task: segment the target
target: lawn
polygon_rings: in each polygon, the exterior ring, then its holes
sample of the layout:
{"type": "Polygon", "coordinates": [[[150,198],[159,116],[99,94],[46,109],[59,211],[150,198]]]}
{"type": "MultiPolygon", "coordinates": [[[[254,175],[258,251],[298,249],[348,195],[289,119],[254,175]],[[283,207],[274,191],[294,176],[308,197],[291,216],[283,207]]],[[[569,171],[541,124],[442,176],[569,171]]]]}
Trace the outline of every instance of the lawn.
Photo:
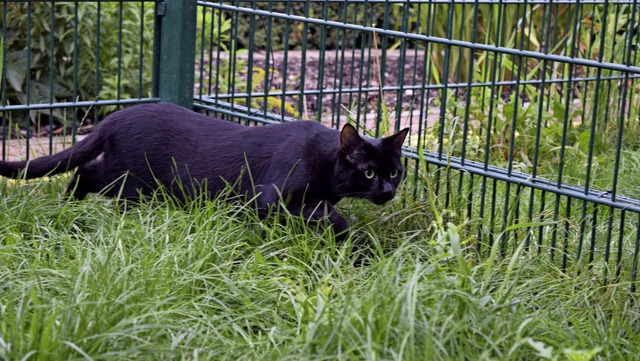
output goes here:
{"type": "Polygon", "coordinates": [[[511,255],[502,258],[497,250],[480,262],[474,254],[475,238],[465,235],[464,224],[448,223],[428,199],[412,200],[412,185],[405,184],[396,200],[380,208],[358,200],[340,203],[341,210],[353,223],[352,233],[344,243],[337,243],[329,230],[308,228],[300,218],[285,216],[282,221],[257,219],[250,205],[217,199],[177,206],[170,201],[154,200],[126,209],[110,198],[93,197],[83,202],[66,202],[63,196],[67,176],[48,181],[32,181],[26,184],[0,179],[0,360],[126,359],[347,360],[524,360],[640,360],[640,305],[629,291],[629,282],[606,286],[589,275],[565,275],[545,257],[525,253],[521,246],[511,255]]]}
{"type": "MultiPolygon", "coordinates": [[[[218,199],[193,201],[185,206],[160,198],[125,208],[117,201],[96,196],[81,202],[68,202],[63,195],[69,176],[26,182],[0,179],[0,360],[450,360],[640,360],[640,302],[630,290],[630,269],[636,265],[638,212],[591,204],[548,191],[527,188],[463,172],[438,172],[412,168],[408,178],[441,188],[405,184],[394,201],[380,207],[361,201],[344,201],[338,206],[354,226],[345,242],[337,242],[329,229],[309,226],[291,214],[260,221],[248,203],[218,199]],[[615,284],[618,263],[622,276],[615,284]]],[[[346,1],[251,3],[261,14],[216,9],[220,4],[200,2],[197,12],[196,83],[198,92],[219,108],[226,99],[237,116],[245,106],[251,116],[268,115],[359,123],[370,119],[369,135],[390,131],[395,124],[412,128],[409,146],[425,150],[514,171],[602,192],[603,199],[612,194],[640,198],[639,89],[635,74],[638,57],[634,48],[636,8],[625,1],[606,3],[448,2],[346,1]],[[384,24],[370,24],[376,13],[387,18],[384,24]],[[302,14],[318,21],[301,21],[302,14]]],[[[6,80],[3,105],[46,104],[79,99],[133,99],[157,92],[155,41],[163,37],[155,23],[156,7],[124,2],[72,2],[39,6],[17,2],[4,6],[3,54],[6,80]]],[[[83,126],[116,108],[105,105],[89,110],[3,113],[10,152],[23,142],[16,137],[32,117],[58,122],[62,131],[73,121],[83,126]]]]}

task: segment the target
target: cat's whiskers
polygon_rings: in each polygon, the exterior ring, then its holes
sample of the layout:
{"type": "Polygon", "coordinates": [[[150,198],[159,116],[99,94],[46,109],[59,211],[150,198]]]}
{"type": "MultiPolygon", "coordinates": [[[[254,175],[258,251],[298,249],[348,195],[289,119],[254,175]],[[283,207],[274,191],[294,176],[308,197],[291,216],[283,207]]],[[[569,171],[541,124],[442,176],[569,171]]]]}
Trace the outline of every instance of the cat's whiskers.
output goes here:
{"type": "Polygon", "coordinates": [[[358,192],[353,192],[341,193],[337,194],[337,196],[342,197],[355,197],[368,194],[368,192],[360,191],[358,192]]]}

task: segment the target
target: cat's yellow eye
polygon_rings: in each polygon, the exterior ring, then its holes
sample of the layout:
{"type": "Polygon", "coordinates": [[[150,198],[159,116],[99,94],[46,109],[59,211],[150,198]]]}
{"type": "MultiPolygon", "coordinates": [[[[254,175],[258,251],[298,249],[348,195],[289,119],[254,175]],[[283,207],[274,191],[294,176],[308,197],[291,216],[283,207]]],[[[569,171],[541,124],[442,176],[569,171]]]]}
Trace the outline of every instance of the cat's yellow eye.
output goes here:
{"type": "Polygon", "coordinates": [[[391,171],[390,174],[390,178],[394,178],[398,176],[398,172],[399,173],[397,169],[395,169],[391,171]]]}
{"type": "Polygon", "coordinates": [[[375,176],[375,172],[372,170],[367,170],[363,172],[365,173],[364,174],[367,179],[371,179],[375,176]]]}

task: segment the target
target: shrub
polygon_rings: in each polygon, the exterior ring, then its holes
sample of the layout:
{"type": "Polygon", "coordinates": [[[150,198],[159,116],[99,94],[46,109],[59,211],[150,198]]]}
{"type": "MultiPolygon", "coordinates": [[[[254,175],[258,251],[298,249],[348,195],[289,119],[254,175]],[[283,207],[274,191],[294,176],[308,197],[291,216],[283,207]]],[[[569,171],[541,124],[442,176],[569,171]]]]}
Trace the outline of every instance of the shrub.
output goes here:
{"type": "MultiPolygon", "coordinates": [[[[153,52],[154,5],[148,2],[128,2],[124,3],[106,2],[82,2],[73,3],[5,3],[0,24],[7,29],[4,47],[6,86],[6,102],[13,104],[28,104],[80,100],[132,98],[145,97],[150,93],[153,52]]],[[[36,121],[38,114],[31,111],[31,121],[36,121]]],[[[54,117],[62,119],[62,112],[53,112],[54,117]]]]}

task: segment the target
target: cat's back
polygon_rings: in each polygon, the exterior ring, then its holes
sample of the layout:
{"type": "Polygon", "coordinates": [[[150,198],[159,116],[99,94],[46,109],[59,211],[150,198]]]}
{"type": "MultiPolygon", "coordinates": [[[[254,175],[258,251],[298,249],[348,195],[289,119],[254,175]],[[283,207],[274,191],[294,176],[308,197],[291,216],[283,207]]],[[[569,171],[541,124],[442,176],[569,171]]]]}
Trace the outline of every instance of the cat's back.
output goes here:
{"type": "Polygon", "coordinates": [[[109,129],[113,131],[118,129],[129,132],[138,128],[147,132],[151,130],[160,130],[167,128],[179,132],[183,131],[209,134],[229,132],[234,132],[247,140],[254,138],[263,142],[274,140],[280,142],[286,139],[304,141],[320,138],[321,139],[336,138],[339,132],[314,121],[296,121],[273,125],[246,127],[233,122],[226,121],[195,112],[170,103],[148,103],[130,107],[112,113],[100,123],[100,129],[105,130],[109,129]]]}
{"type": "Polygon", "coordinates": [[[223,150],[231,156],[237,154],[255,155],[261,158],[277,154],[302,154],[310,152],[322,152],[336,148],[339,141],[339,131],[329,128],[314,121],[297,121],[271,125],[246,127],[233,122],[217,119],[168,103],[151,103],[133,106],[110,114],[99,126],[98,130],[107,141],[115,148],[126,150],[130,148],[145,148],[182,149],[195,153],[218,152],[223,150]]]}
{"type": "Polygon", "coordinates": [[[250,128],[249,132],[253,138],[261,140],[261,143],[268,142],[272,140],[280,144],[305,144],[311,142],[319,141],[325,143],[334,143],[338,141],[339,137],[339,131],[329,128],[315,121],[294,121],[280,124],[254,127],[250,128]]]}
{"type": "Polygon", "coordinates": [[[134,106],[117,111],[109,115],[104,121],[100,123],[100,130],[120,133],[121,132],[128,132],[143,131],[148,132],[153,130],[160,131],[164,129],[176,132],[193,132],[198,133],[220,131],[237,131],[243,129],[240,125],[230,122],[220,120],[192,111],[170,103],[148,103],[134,106]]]}

